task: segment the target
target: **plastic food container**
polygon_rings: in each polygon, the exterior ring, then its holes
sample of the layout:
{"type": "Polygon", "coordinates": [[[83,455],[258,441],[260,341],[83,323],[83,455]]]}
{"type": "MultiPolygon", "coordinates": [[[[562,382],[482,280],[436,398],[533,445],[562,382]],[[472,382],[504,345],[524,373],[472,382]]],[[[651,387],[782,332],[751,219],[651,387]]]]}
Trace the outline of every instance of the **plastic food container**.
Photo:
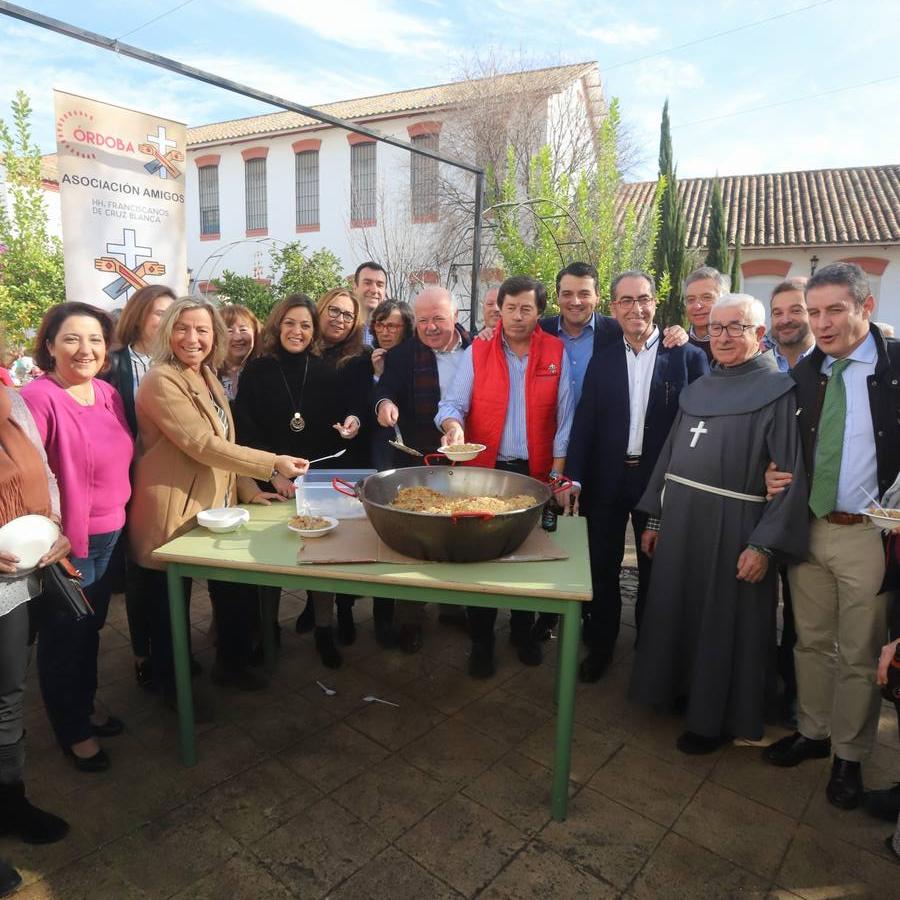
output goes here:
{"type": "Polygon", "coordinates": [[[60,534],[59,527],[47,517],[32,514],[13,519],[0,529],[0,550],[12,553],[19,557],[18,571],[23,572],[33,569],[44,554],[48,552],[60,534]]]}
{"type": "Polygon", "coordinates": [[[236,530],[250,520],[250,514],[248,510],[235,507],[222,507],[199,512],[196,517],[199,525],[215,533],[227,533],[236,530]]]}
{"type": "Polygon", "coordinates": [[[343,519],[354,519],[365,518],[366,514],[362,503],[357,499],[341,494],[332,487],[331,481],[335,476],[351,483],[356,483],[375,473],[374,469],[311,469],[306,475],[296,479],[297,491],[295,496],[297,515],[305,514],[343,519]]]}

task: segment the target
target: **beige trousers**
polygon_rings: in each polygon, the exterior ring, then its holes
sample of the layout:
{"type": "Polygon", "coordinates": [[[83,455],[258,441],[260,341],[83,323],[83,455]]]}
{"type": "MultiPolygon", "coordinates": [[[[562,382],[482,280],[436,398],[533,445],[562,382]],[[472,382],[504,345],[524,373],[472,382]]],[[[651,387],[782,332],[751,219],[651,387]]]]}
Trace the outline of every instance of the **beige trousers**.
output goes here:
{"type": "Polygon", "coordinates": [[[878,594],[885,571],[885,557],[879,530],[871,524],[837,525],[816,518],[811,524],[808,561],[788,569],[798,638],[794,651],[798,692],[798,725],[800,733],[813,740],[831,736],[833,754],[847,761],[860,761],[870,752],[876,733],[881,698],[874,682],[879,651],[887,638],[889,594],[878,594]]]}

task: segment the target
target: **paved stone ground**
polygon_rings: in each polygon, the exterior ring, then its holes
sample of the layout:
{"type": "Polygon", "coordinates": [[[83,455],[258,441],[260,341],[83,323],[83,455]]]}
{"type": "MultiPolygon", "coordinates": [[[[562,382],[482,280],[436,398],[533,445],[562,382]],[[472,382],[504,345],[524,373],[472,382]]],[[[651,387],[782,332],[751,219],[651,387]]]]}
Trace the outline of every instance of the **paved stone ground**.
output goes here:
{"type": "MultiPolygon", "coordinates": [[[[249,695],[216,690],[204,675],[197,684],[215,713],[215,723],[201,728],[198,767],[184,770],[178,761],[175,717],[134,684],[122,597],[116,597],[102,642],[100,702],[127,722],[128,733],[106,742],[114,767],[100,776],[76,773],[53,744],[33,676],[28,697],[29,786],[36,800],[67,817],[73,828],[68,840],[46,848],[0,841],[0,854],[17,865],[26,881],[17,897],[105,900],[140,898],[416,898],[546,898],[897,897],[900,869],[881,845],[890,828],[857,812],[837,812],[824,800],[827,760],[783,771],[761,763],[758,748],[732,745],[709,757],[688,758],[675,751],[679,720],[630,705],[624,697],[632,662],[633,628],[624,627],[615,664],[601,684],[578,686],[569,820],[555,824],[548,815],[553,739],[554,645],[539,669],[521,667],[502,633],[498,635],[499,673],[485,684],[465,675],[467,641],[463,634],[439,625],[430,607],[424,652],[412,657],[380,650],[373,641],[369,600],[356,603],[360,635],[337,674],[320,667],[310,636],[297,636],[291,627],[303,601],[287,594],[282,601],[283,645],[279,669],[267,694],[249,695]],[[361,702],[369,693],[396,702],[399,708],[361,702]],[[325,697],[316,679],[337,690],[325,697]]],[[[900,777],[900,748],[894,711],[884,708],[877,751],[864,771],[869,784],[882,787],[900,777]]],[[[193,603],[195,649],[208,672],[211,661],[208,600],[201,594],[193,603]]],[[[634,573],[625,572],[625,587],[633,595],[634,573]]]]}

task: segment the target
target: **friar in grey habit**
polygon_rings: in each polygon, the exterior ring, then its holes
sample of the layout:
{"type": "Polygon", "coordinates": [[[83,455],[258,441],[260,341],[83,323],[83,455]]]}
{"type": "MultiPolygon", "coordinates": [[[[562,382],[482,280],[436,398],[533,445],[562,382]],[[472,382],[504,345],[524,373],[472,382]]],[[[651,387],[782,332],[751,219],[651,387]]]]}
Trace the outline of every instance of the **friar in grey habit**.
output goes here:
{"type": "Polygon", "coordinates": [[[632,698],[652,704],[686,700],[686,731],[678,739],[678,748],[687,753],[710,753],[731,736],[759,739],[763,735],[766,680],[775,628],[777,561],[803,559],[807,549],[808,515],[805,479],[795,477],[790,490],[767,502],[764,475],[770,460],[796,473],[803,465],[792,378],[779,372],[772,352],[759,353],[759,341],[765,332],[765,310],[757,299],[734,293],[717,300],[710,317],[711,344],[717,367],[681,391],[678,413],[639,507],[652,517],[641,544],[653,555],[652,574],[631,684],[632,698]]]}

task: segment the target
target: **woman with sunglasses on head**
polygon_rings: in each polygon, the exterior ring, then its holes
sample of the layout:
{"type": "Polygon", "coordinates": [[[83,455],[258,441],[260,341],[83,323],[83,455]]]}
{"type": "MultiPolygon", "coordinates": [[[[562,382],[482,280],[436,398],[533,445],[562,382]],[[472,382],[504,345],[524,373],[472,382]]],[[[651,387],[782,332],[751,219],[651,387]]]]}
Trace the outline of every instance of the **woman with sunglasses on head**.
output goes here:
{"type": "MultiPolygon", "coordinates": [[[[263,329],[262,340],[263,353],[245,367],[234,408],[238,440],[243,444],[267,451],[314,459],[350,448],[358,439],[354,411],[359,406],[343,388],[341,371],[321,358],[317,340],[320,335],[320,319],[316,306],[305,294],[288,295],[272,309],[263,329]]],[[[335,669],[343,662],[334,641],[332,624],[334,601],[331,593],[310,592],[315,614],[315,643],[324,665],[335,669]]],[[[294,495],[292,480],[277,475],[264,487],[288,498],[294,495]]]]}
{"type": "MultiPolygon", "coordinates": [[[[349,289],[337,287],[327,291],[316,303],[319,331],[315,347],[322,360],[335,374],[339,391],[350,400],[352,413],[344,418],[340,432],[343,437],[354,438],[348,446],[348,451],[340,460],[341,468],[371,468],[371,455],[369,443],[371,409],[372,369],[370,359],[372,350],[363,341],[364,324],[357,299],[349,289]]],[[[352,612],[353,597],[337,595],[338,639],[345,644],[352,644],[356,635],[352,612]]],[[[315,622],[313,603],[308,604],[297,620],[296,630],[301,633],[311,630],[315,622]]]]}

